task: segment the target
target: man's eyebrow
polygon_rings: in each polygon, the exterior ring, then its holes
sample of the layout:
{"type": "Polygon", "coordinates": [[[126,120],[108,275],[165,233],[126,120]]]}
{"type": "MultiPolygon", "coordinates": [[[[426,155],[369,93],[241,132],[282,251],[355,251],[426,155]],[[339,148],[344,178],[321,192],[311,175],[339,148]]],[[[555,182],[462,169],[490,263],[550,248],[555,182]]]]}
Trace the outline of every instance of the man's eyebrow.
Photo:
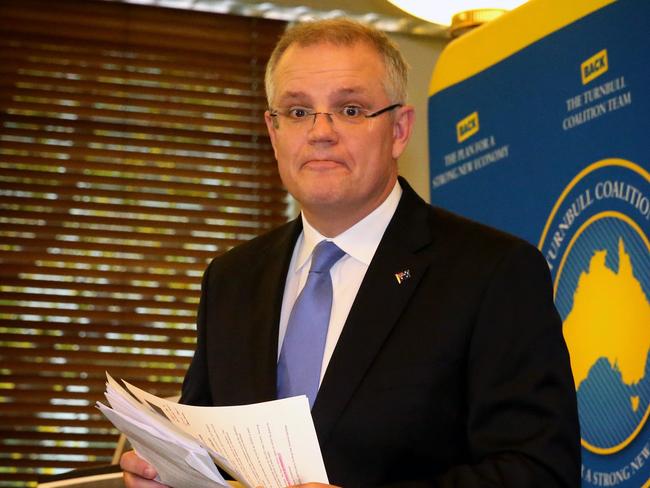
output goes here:
{"type": "Polygon", "coordinates": [[[354,101],[356,103],[365,103],[369,102],[368,97],[368,89],[363,86],[352,86],[342,88],[335,91],[329,96],[330,103],[335,104],[345,103],[354,101]]]}
{"type": "Polygon", "coordinates": [[[336,96],[355,94],[362,94],[366,92],[367,88],[363,86],[359,85],[359,86],[344,87],[335,91],[334,94],[336,96]]]}
{"type": "MultiPolygon", "coordinates": [[[[285,104],[294,102],[309,103],[311,100],[311,96],[307,93],[303,91],[285,91],[278,97],[278,101],[282,104],[285,104]]],[[[360,85],[356,85],[354,86],[344,87],[336,90],[330,95],[330,99],[337,99],[352,95],[364,95],[367,91],[367,87],[360,85]]]]}
{"type": "Polygon", "coordinates": [[[304,102],[309,100],[310,98],[305,92],[299,91],[291,91],[282,93],[278,100],[283,103],[291,102],[296,101],[304,102]]]}

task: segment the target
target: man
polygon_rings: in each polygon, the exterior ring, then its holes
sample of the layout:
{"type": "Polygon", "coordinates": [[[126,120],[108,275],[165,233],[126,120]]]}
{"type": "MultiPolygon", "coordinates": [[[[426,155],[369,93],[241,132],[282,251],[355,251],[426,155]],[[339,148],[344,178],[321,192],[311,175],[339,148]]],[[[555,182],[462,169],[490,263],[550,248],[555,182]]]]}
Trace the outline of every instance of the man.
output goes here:
{"type": "MultiPolygon", "coordinates": [[[[198,319],[198,347],[184,383],[182,401],[199,405],[223,405],[259,402],[285,395],[285,350],[292,334],[292,311],[306,282],[313,251],[320,241],[333,241],[344,254],[330,267],[332,305],[322,358],[321,383],[311,411],[331,484],[343,486],[541,487],[579,487],[579,436],[574,387],[560,321],[553,305],[548,268],[539,253],[525,242],[427,205],[398,175],[397,160],[407,144],[414,121],[414,109],[405,104],[406,68],[399,52],[383,34],[344,19],[297,26],[284,34],[267,67],[268,112],[264,115],[283,182],[302,207],[301,217],[214,260],[205,273],[198,319]]],[[[152,486],[153,469],[131,452],[121,460],[128,486],[152,486]]]]}

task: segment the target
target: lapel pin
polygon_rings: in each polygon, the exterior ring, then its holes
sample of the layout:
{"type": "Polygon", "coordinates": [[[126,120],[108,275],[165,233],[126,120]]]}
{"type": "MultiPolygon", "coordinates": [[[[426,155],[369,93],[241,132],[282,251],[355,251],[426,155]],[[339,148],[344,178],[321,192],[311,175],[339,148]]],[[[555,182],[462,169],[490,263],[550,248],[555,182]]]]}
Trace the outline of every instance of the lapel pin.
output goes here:
{"type": "Polygon", "coordinates": [[[411,276],[410,269],[406,269],[406,270],[399,272],[394,275],[398,283],[398,284],[402,284],[405,280],[410,278],[411,276]]]}

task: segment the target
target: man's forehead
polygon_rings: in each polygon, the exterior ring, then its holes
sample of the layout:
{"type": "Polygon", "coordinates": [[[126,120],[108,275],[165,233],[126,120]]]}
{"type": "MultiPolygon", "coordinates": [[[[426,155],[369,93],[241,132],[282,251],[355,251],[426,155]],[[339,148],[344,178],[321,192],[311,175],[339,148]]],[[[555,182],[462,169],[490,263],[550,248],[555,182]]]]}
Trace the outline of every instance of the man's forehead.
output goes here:
{"type": "MultiPolygon", "coordinates": [[[[368,87],[363,85],[355,85],[351,86],[345,86],[339,87],[333,86],[327,95],[331,98],[338,98],[342,97],[367,94],[368,90],[368,87]]],[[[286,100],[301,100],[310,99],[312,96],[310,90],[306,89],[282,89],[279,94],[281,99],[286,100]]]]}
{"type": "Polygon", "coordinates": [[[324,86],[329,98],[367,93],[374,84],[381,86],[384,68],[383,61],[374,48],[366,43],[359,42],[351,45],[337,45],[329,43],[312,44],[307,46],[293,45],[289,47],[280,60],[274,74],[277,95],[283,99],[305,98],[317,88],[322,96],[324,86]]]}
{"type": "Polygon", "coordinates": [[[293,44],[289,46],[280,58],[276,67],[276,72],[290,73],[305,70],[317,72],[354,70],[370,66],[383,65],[383,60],[375,48],[368,43],[359,41],[349,44],[336,44],[325,42],[304,45],[298,44],[293,44]]]}

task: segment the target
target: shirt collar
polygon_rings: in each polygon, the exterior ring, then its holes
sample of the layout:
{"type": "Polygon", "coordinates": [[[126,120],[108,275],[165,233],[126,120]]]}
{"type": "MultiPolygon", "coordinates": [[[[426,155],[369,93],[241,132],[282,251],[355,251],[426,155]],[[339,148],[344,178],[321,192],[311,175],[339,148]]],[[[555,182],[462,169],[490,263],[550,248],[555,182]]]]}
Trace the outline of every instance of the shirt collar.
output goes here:
{"type": "MultiPolygon", "coordinates": [[[[375,210],[351,227],[331,240],[348,255],[368,266],[399,203],[402,193],[401,185],[396,181],[391,193],[375,210]]],[[[300,270],[309,259],[315,246],[321,241],[327,239],[314,228],[307,220],[303,214],[301,214],[303,229],[302,237],[298,253],[296,270],[300,270]]]]}

